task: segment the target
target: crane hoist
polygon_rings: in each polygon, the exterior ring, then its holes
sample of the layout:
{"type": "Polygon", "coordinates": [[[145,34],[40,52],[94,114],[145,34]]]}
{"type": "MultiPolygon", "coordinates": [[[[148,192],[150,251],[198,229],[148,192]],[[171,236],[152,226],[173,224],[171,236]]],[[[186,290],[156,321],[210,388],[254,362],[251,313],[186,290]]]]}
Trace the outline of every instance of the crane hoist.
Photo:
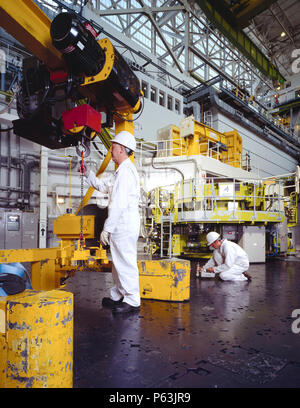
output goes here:
{"type": "MultiPolygon", "coordinates": [[[[34,55],[23,60],[23,73],[17,96],[17,110],[19,118],[13,121],[13,128],[16,135],[51,149],[56,149],[75,146],[81,161],[90,154],[90,143],[97,135],[102,138],[101,129],[115,126],[115,133],[126,130],[134,134],[133,115],[141,111],[142,105],[141,100],[142,94],[138,78],[108,38],[97,39],[99,34],[87,20],[72,12],[62,12],[51,21],[32,0],[0,0],[0,25],[34,55]]],[[[0,263],[21,262],[32,262],[32,281],[34,289],[48,290],[61,286],[67,277],[73,273],[82,261],[90,265],[99,260],[100,264],[108,264],[106,252],[101,245],[90,248],[85,245],[82,239],[83,234],[88,238],[94,238],[94,223],[92,215],[82,215],[82,210],[92,195],[93,189],[89,188],[76,214],[81,213],[80,217],[74,214],[66,214],[57,220],[57,236],[62,239],[58,248],[0,250],[0,263]]],[[[110,145],[106,143],[108,152],[97,174],[98,177],[104,172],[111,158],[110,145]]]]}
{"type": "Polygon", "coordinates": [[[130,116],[141,109],[141,93],[139,80],[124,59],[107,38],[97,40],[98,34],[91,24],[74,13],[62,12],[51,21],[32,0],[18,0],[11,2],[0,0],[0,12],[1,26],[25,46],[35,56],[23,59],[23,77],[17,97],[17,108],[19,119],[13,121],[14,133],[41,145],[54,149],[75,146],[79,156],[88,157],[90,141],[101,132],[101,127],[111,127],[115,124],[117,132],[131,125],[130,116]],[[106,115],[106,122],[102,124],[101,113],[106,115]]]}

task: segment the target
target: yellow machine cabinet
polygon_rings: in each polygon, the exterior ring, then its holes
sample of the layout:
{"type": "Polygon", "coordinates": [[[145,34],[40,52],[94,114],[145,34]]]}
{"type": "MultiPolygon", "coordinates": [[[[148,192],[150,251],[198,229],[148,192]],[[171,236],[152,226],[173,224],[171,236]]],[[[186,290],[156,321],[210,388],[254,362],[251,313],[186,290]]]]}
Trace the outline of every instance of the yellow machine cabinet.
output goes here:
{"type": "Polygon", "coordinates": [[[185,153],[185,143],[184,139],[180,135],[180,128],[174,125],[169,125],[158,130],[157,134],[158,146],[157,157],[176,156],[180,156],[185,153]]]}
{"type": "Polygon", "coordinates": [[[180,302],[189,300],[190,296],[190,261],[172,258],[174,259],[146,260],[139,260],[138,265],[140,277],[140,294],[142,299],[151,299],[169,301],[176,301],[180,302]]]}
{"type": "Polygon", "coordinates": [[[229,132],[224,132],[225,142],[226,145],[229,151],[222,153],[222,161],[234,167],[241,168],[242,168],[242,156],[243,152],[242,147],[242,138],[239,134],[235,128],[233,131],[229,132]]]}
{"type": "MultiPolygon", "coordinates": [[[[72,240],[73,239],[78,239],[81,231],[81,217],[73,214],[65,214],[54,220],[53,225],[53,233],[57,235],[59,238],[72,240]]],[[[94,233],[95,215],[84,215],[82,220],[83,224],[82,227],[82,231],[86,239],[87,238],[94,238],[94,233]]]]}
{"type": "Polygon", "coordinates": [[[73,384],[73,294],[62,290],[40,291],[27,290],[19,294],[0,298],[0,388],[71,388],[73,384]]]}

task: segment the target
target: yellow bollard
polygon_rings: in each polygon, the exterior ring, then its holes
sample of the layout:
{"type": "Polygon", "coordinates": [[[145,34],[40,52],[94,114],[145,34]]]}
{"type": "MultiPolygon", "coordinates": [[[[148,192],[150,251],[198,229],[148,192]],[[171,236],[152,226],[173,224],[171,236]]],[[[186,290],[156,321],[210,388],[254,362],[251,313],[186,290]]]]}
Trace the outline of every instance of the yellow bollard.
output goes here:
{"type": "Polygon", "coordinates": [[[0,298],[0,388],[71,388],[73,384],[73,294],[62,290],[42,291],[26,290],[19,294],[0,298]]]}

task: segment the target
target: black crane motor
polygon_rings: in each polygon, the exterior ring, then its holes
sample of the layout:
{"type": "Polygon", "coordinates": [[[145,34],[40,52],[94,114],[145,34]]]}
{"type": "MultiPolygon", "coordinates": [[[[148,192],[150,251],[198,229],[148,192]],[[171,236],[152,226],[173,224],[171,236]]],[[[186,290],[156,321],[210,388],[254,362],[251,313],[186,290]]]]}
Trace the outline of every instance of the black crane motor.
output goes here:
{"type": "Polygon", "coordinates": [[[80,21],[76,14],[64,12],[55,17],[51,24],[50,33],[54,46],[62,53],[66,61],[68,68],[72,73],[77,74],[83,73],[88,76],[95,75],[101,71],[105,63],[105,53],[99,45],[95,37],[97,34],[89,25],[90,29],[80,21]]]}

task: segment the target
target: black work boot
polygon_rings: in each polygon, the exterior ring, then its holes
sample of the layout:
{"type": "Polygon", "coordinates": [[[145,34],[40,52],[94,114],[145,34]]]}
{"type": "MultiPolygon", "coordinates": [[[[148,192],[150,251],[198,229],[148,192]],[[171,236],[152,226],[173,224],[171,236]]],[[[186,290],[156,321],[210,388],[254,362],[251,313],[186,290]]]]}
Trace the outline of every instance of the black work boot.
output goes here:
{"type": "Polygon", "coordinates": [[[102,306],[106,308],[113,308],[117,305],[121,304],[123,299],[124,298],[119,299],[121,300],[115,301],[108,297],[104,297],[102,300],[102,306]]]}

